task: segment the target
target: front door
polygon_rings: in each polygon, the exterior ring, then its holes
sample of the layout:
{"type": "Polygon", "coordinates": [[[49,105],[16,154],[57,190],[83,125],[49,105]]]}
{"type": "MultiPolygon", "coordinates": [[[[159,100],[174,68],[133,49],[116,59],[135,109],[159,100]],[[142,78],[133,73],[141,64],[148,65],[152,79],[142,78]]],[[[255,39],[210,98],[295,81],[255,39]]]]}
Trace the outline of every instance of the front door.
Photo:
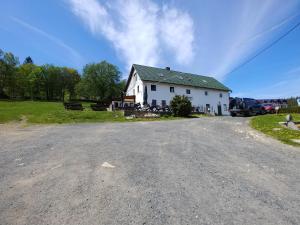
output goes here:
{"type": "Polygon", "coordinates": [[[218,105],[218,116],[222,116],[222,110],[221,105],[218,105]]]}

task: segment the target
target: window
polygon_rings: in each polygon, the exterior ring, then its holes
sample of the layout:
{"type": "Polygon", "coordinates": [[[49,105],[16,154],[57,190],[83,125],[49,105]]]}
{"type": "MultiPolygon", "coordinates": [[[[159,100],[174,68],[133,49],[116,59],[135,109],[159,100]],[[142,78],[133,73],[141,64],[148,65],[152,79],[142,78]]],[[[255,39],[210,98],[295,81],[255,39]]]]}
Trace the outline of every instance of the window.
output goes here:
{"type": "Polygon", "coordinates": [[[134,73],[135,81],[137,81],[137,75],[138,74],[134,73]]]}
{"type": "Polygon", "coordinates": [[[151,85],[151,91],[156,91],[156,85],[151,85]]]}
{"type": "Polygon", "coordinates": [[[174,87],[170,87],[170,92],[173,93],[174,93],[174,87]]]}
{"type": "Polygon", "coordinates": [[[139,87],[138,85],[137,87],[137,93],[139,93],[140,92],[139,87]]]}
{"type": "Polygon", "coordinates": [[[152,105],[151,103],[152,106],[156,106],[156,100],[154,98],[152,101],[152,105]]]}
{"type": "Polygon", "coordinates": [[[210,110],[210,104],[206,104],[206,112],[210,113],[211,108],[210,110]]]}
{"type": "Polygon", "coordinates": [[[223,96],[222,92],[221,94],[220,92],[219,97],[222,98],[223,96]]]}
{"type": "Polygon", "coordinates": [[[205,91],[205,95],[207,96],[208,95],[208,91],[205,91]]]}
{"type": "Polygon", "coordinates": [[[162,100],[162,107],[165,107],[166,105],[166,100],[162,100]]]}
{"type": "Polygon", "coordinates": [[[227,111],[227,104],[223,104],[224,111],[227,111]]]}
{"type": "Polygon", "coordinates": [[[186,94],[191,94],[191,93],[190,89],[186,89],[186,94]]]}

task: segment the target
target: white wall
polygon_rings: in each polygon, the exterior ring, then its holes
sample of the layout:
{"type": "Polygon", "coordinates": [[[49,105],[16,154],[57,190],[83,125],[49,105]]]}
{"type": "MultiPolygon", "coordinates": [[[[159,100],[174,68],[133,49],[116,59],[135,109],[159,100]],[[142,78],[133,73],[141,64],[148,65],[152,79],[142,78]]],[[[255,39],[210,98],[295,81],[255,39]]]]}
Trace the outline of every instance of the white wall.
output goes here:
{"type": "Polygon", "coordinates": [[[144,89],[143,82],[135,71],[134,71],[126,93],[127,96],[134,95],[136,96],[136,103],[143,103],[143,93],[144,89]],[[138,88],[139,86],[139,90],[138,92],[138,88]]]}
{"type": "Polygon", "coordinates": [[[169,105],[172,98],[176,95],[184,95],[191,98],[192,105],[195,107],[206,108],[206,104],[210,104],[211,113],[218,112],[218,106],[220,103],[222,110],[222,115],[229,115],[228,106],[229,108],[229,92],[210,89],[190,87],[190,86],[177,85],[151,82],[144,82],[139,78],[138,74],[134,72],[135,75],[133,75],[129,85],[127,91],[126,95],[136,95],[136,103],[143,104],[143,94],[145,86],[147,84],[148,100],[148,104],[152,105],[151,104],[153,99],[157,100],[157,105],[162,105],[162,100],[166,100],[167,105],[169,105]],[[156,85],[156,91],[151,91],[151,84],[156,85]],[[170,93],[170,87],[174,87],[174,93],[170,93]],[[186,89],[190,89],[191,94],[186,94],[186,89]],[[137,86],[139,86],[139,92],[137,92],[137,86]],[[205,91],[207,91],[208,95],[205,95],[205,91]],[[219,95],[222,94],[222,97],[219,95]]]}
{"type": "Polygon", "coordinates": [[[214,110],[217,114],[217,107],[220,103],[222,110],[222,115],[229,115],[228,109],[229,105],[229,92],[210,89],[198,88],[186,86],[159,83],[155,83],[145,82],[144,85],[147,85],[148,95],[148,103],[151,104],[153,98],[156,100],[158,105],[161,105],[161,100],[166,100],[168,106],[170,102],[175,95],[184,95],[191,98],[192,105],[195,107],[201,107],[205,108],[206,104],[210,104],[212,112],[213,114],[214,110]],[[156,84],[156,91],[151,91],[151,84],[156,84]],[[174,87],[174,93],[170,93],[170,87],[174,87]],[[186,94],[186,89],[190,89],[190,94],[186,94]],[[208,95],[205,95],[205,91],[207,91],[208,95]],[[222,94],[222,97],[219,95],[222,94]],[[226,104],[226,107],[223,105],[226,104]]]}

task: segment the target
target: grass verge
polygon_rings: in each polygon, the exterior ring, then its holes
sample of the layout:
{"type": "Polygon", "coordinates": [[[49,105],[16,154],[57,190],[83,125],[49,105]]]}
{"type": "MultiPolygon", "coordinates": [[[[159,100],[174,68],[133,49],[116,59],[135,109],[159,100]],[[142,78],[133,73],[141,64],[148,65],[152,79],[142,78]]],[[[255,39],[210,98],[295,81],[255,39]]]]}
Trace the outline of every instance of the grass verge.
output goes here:
{"type": "MultiPolygon", "coordinates": [[[[284,122],[285,120],[285,116],[288,114],[267,114],[269,115],[258,116],[254,117],[251,119],[250,124],[253,128],[266,134],[267,135],[279,140],[284,143],[300,147],[300,144],[299,144],[295,142],[291,140],[293,139],[300,139],[300,131],[290,129],[282,127],[279,123],[280,122],[284,122]]],[[[294,121],[300,121],[300,114],[292,114],[294,119],[294,121]]]]}
{"type": "Polygon", "coordinates": [[[48,102],[26,101],[0,101],[0,123],[5,123],[15,121],[20,121],[25,119],[28,123],[39,124],[62,123],[92,122],[124,122],[161,120],[169,120],[176,119],[172,116],[158,118],[132,119],[128,120],[124,117],[122,112],[118,111],[114,112],[102,111],[92,111],[89,105],[91,104],[84,103],[85,111],[75,111],[65,110],[61,102],[48,102]]]}

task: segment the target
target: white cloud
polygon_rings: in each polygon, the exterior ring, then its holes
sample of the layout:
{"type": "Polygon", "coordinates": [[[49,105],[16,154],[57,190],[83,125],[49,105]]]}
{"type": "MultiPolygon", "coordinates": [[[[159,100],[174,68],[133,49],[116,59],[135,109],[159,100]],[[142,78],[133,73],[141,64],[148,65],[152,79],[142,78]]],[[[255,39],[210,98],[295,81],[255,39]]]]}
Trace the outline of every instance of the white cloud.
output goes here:
{"type": "Polygon", "coordinates": [[[102,4],[96,0],[68,0],[74,14],[79,17],[93,34],[103,36],[112,43],[114,47],[121,56],[129,68],[132,63],[137,63],[155,66],[160,64],[164,60],[162,55],[167,54],[173,55],[176,62],[180,64],[189,64],[193,59],[194,54],[193,50],[194,32],[193,21],[188,14],[170,6],[161,7],[151,0],[133,0],[108,2],[102,4]]]}
{"type": "Polygon", "coordinates": [[[42,36],[43,36],[54,43],[67,51],[69,55],[71,55],[73,59],[77,62],[81,62],[82,61],[82,57],[81,56],[75,49],[68,45],[58,38],[52,35],[51,35],[44,31],[28,23],[27,23],[20,19],[16,17],[11,17],[12,20],[22,26],[42,36]]]}
{"type": "Polygon", "coordinates": [[[194,37],[194,26],[193,21],[188,13],[183,13],[174,8],[171,8],[167,6],[163,6],[163,14],[160,25],[161,29],[162,38],[167,46],[175,53],[176,58],[178,62],[185,63],[189,63],[193,59],[194,55],[193,49],[194,37]]]}
{"type": "Polygon", "coordinates": [[[117,0],[113,1],[105,0],[66,0],[69,4],[71,10],[94,35],[105,38],[109,41],[128,68],[134,63],[156,66],[170,65],[190,72],[213,76],[221,80],[226,78],[226,74],[237,66],[241,64],[290,28],[299,16],[297,9],[300,5],[298,0],[288,0],[282,4],[282,0],[254,0],[228,1],[224,4],[219,4],[218,0],[202,0],[200,4],[196,1],[182,4],[172,0],[182,7],[176,7],[172,4],[159,4],[153,0],[117,0]],[[189,13],[182,10],[184,5],[190,9],[189,13]]]}

